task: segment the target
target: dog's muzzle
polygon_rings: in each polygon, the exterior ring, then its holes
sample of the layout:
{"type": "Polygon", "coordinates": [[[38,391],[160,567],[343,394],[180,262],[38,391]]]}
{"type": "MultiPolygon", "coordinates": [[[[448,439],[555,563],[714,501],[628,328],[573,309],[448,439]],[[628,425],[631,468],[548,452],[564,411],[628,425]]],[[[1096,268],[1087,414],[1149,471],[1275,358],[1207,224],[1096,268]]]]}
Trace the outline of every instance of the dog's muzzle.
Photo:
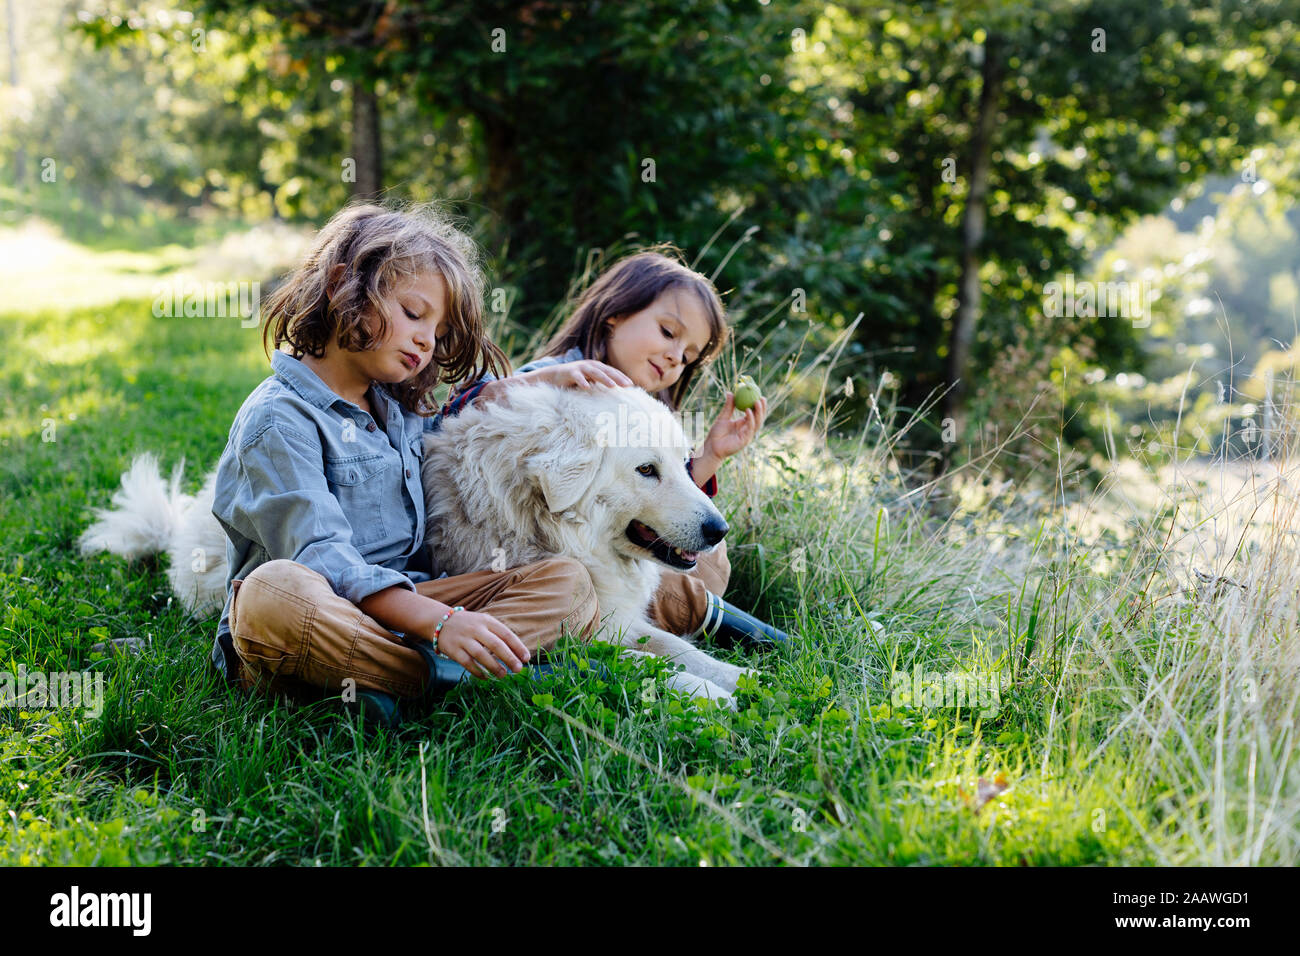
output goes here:
{"type": "MultiPolygon", "coordinates": [[[[687,571],[695,567],[700,552],[684,549],[668,541],[654,529],[635,519],[627,527],[625,534],[632,543],[649,552],[655,559],[672,568],[687,571]]],[[[700,524],[699,537],[707,546],[704,550],[710,549],[722,540],[729,529],[727,523],[718,515],[708,517],[700,524]]]]}

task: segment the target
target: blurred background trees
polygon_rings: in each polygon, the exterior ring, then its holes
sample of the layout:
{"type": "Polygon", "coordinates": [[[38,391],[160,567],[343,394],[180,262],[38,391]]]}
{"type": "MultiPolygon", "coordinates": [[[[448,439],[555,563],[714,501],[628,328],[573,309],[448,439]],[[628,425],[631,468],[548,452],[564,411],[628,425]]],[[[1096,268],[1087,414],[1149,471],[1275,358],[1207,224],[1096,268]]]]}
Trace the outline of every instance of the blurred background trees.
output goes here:
{"type": "Polygon", "coordinates": [[[4,0],[7,60],[0,110],[0,215],[43,214],[79,241],[108,242],[137,223],[276,218],[318,224],[354,195],[451,199],[479,231],[517,328],[537,328],[563,301],[594,250],[672,240],[715,279],[756,358],[774,369],[804,334],[823,341],[861,317],[841,361],[862,387],[846,389],[841,413],[858,426],[879,388],[903,408],[927,407],[928,430],[913,433],[923,448],[966,448],[1031,416],[1017,450],[1031,463],[1044,451],[1034,415],[1083,448],[1103,446],[1105,427],[1119,427],[1141,447],[1157,440],[1139,421],[1152,403],[1178,414],[1169,386],[1195,362],[1190,408],[1202,403],[1207,436],[1253,400],[1252,371],[1293,366],[1298,252],[1295,241],[1297,9],[1281,0],[851,3],[654,0],[633,4],[570,0],[348,3],[313,0],[28,3],[4,0]],[[1072,282],[1135,282],[1144,290],[1145,319],[1045,309],[1044,287],[1069,275],[1072,282]],[[44,160],[54,161],[59,184],[41,179],[44,160]]]}

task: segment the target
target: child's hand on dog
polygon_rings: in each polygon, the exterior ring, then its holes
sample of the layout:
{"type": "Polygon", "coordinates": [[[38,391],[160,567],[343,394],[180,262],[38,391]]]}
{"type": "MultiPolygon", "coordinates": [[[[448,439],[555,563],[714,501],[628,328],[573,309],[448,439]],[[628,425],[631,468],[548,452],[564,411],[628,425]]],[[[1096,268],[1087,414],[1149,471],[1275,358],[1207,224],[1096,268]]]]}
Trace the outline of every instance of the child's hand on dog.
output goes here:
{"type": "Polygon", "coordinates": [[[546,383],[561,387],[575,387],[589,389],[598,384],[610,387],[629,387],[634,385],[633,381],[625,374],[612,366],[596,360],[582,360],[554,365],[517,376],[520,380],[546,383]]]}
{"type": "Polygon", "coordinates": [[[733,420],[732,416],[736,412],[734,393],[728,390],[723,408],[701,447],[701,454],[720,461],[737,453],[750,443],[764,422],[767,414],[768,406],[766,397],[759,397],[755,405],[733,420]]]}
{"type": "Polygon", "coordinates": [[[507,677],[507,666],[515,673],[520,672],[530,657],[527,647],[507,626],[489,614],[460,610],[447,619],[438,637],[437,652],[461,664],[475,677],[486,678],[489,673],[497,677],[507,677]]]}
{"type": "Polygon", "coordinates": [[[498,380],[488,381],[480,393],[479,400],[489,402],[499,402],[506,405],[502,394],[513,382],[545,383],[560,387],[591,389],[597,384],[610,387],[631,386],[635,384],[624,373],[604,363],[594,360],[583,360],[559,364],[498,380]]]}

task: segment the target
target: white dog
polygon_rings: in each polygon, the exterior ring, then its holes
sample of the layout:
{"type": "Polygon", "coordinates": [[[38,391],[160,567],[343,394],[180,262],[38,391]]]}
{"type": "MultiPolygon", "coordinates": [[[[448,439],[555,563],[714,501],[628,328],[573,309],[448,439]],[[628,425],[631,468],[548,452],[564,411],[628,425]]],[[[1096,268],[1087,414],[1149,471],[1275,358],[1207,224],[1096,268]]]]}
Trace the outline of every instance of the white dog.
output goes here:
{"type": "Polygon", "coordinates": [[[630,654],[657,653],[686,667],[670,679],[670,686],[732,706],[739,675],[754,672],[717,660],[684,639],[652,624],[645,614],[665,567],[688,572],[695,567],[698,552],[714,549],[728,529],[725,521],[684,467],[691,448],[680,425],[665,405],[638,388],[579,390],[521,383],[512,385],[498,402],[470,406],[426,437],[422,475],[426,496],[428,539],[433,573],[457,574],[527,564],[552,556],[572,556],[588,569],[614,641],[630,654]]]}
{"type": "MultiPolygon", "coordinates": [[[[473,406],[444,421],[442,432],[427,436],[423,483],[426,490],[430,552],[434,575],[515,566],[554,556],[571,556],[588,568],[615,640],[630,654],[649,652],[672,658],[687,669],[671,678],[671,686],[733,706],[732,694],[744,669],[716,660],[682,638],[653,626],[644,615],[665,566],[689,572],[698,552],[713,548],[726,532],[726,522],[684,470],[689,446],[679,424],[664,405],[637,388],[603,389],[591,393],[523,383],[508,390],[504,402],[473,406]]],[[[225,532],[212,514],[215,470],[194,497],[179,492],[184,461],[165,482],[154,455],[146,453],[134,459],[108,509],[94,509],[95,522],[78,540],[83,555],[106,550],[132,560],[164,551],[169,557],[168,577],[177,600],[197,619],[218,612],[224,606],[227,565],[225,532]]]]}

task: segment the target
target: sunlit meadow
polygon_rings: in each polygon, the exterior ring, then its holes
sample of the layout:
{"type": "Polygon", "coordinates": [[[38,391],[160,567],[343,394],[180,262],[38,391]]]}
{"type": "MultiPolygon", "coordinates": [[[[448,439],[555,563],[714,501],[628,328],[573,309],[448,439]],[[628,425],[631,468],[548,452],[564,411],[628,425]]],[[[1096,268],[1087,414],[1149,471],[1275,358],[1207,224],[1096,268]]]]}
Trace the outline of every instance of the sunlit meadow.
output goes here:
{"type": "Polygon", "coordinates": [[[216,620],[189,621],[171,599],[159,564],[77,556],[73,543],[136,452],[156,451],[168,465],[185,457],[190,492],[221,452],[235,409],[267,372],[259,335],[231,319],[153,318],[150,288],[196,260],[168,249],[103,266],[122,280],[121,294],[90,303],[48,294],[51,284],[28,275],[33,297],[0,310],[0,526],[5,544],[0,554],[0,669],[96,670],[107,676],[106,712],[0,708],[0,861],[7,863],[629,863],[686,865],[875,863],[978,864],[1296,864],[1300,834],[1295,735],[1297,697],[1297,476],[1290,456],[1268,462],[1125,458],[1095,463],[1095,487],[1063,451],[1055,469],[1008,482],[994,447],[935,480],[901,464],[912,419],[890,407],[887,389],[836,364],[843,338],[798,347],[780,369],[749,367],[755,344],[741,338],[696,393],[711,410],[738,371],[753,371],[775,408],[761,440],[724,468],[719,503],[732,525],[733,602],[753,607],[795,635],[791,649],[748,659],[764,676],[742,690],[739,714],[697,705],[664,689],[664,664],[619,661],[609,647],[568,644],[559,676],[462,688],[392,732],[367,733],[329,702],[301,708],[225,688],[207,663],[216,620]],[[837,399],[856,387],[874,394],[876,414],[858,435],[832,437],[837,399]],[[92,645],[143,638],[141,654],[100,654],[92,645]],[[942,679],[982,690],[960,703],[935,691],[942,679]]]}

